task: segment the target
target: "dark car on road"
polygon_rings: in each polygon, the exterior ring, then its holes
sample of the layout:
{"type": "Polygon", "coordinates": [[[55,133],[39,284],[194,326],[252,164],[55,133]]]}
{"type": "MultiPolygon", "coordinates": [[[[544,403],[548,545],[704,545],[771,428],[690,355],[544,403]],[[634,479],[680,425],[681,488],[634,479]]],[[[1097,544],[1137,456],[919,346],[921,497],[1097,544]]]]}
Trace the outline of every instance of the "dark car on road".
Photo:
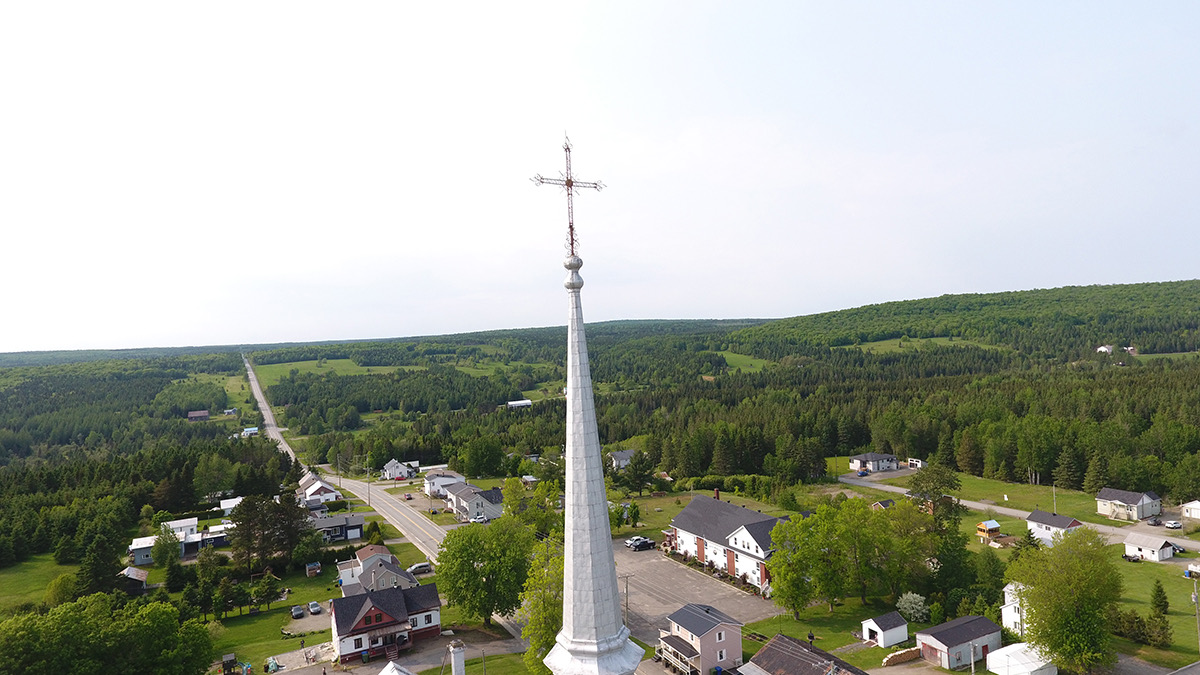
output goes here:
{"type": "Polygon", "coordinates": [[[656,545],[654,541],[649,539],[643,539],[629,546],[634,551],[640,551],[653,549],[656,545]]]}

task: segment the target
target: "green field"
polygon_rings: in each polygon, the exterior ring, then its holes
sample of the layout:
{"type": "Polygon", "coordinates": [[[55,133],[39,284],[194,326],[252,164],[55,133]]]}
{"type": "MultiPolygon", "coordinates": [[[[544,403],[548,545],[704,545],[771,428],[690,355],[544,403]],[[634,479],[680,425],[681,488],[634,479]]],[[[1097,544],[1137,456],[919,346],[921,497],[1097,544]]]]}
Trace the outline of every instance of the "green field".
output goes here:
{"type": "Polygon", "coordinates": [[[1166,650],[1137,644],[1124,640],[1117,640],[1118,650],[1174,671],[1197,660],[1197,634],[1196,619],[1190,597],[1193,590],[1192,581],[1182,577],[1182,567],[1173,564],[1149,562],[1129,563],[1119,557],[1125,552],[1122,544],[1107,546],[1124,580],[1124,590],[1119,607],[1124,610],[1134,609],[1144,616],[1148,614],[1151,590],[1156,579],[1162,582],[1170,604],[1168,618],[1173,630],[1173,646],[1166,650]]]}
{"type": "Polygon", "coordinates": [[[728,366],[731,371],[740,370],[745,373],[750,373],[759,372],[764,368],[774,363],[764,359],[757,358],[728,351],[715,352],[724,357],[728,366]]]}
{"type": "Polygon", "coordinates": [[[16,565],[0,569],[0,613],[5,613],[18,606],[27,603],[40,603],[43,599],[47,586],[58,576],[65,573],[75,573],[79,565],[60,565],[56,564],[51,553],[32,555],[27,560],[16,565]]]}
{"type": "Polygon", "coordinates": [[[1142,362],[1149,362],[1157,360],[1185,360],[1189,359],[1200,358],[1200,352],[1182,352],[1178,353],[1146,354],[1140,354],[1136,356],[1137,361],[1142,362]]]}
{"type": "MultiPolygon", "coordinates": [[[[1049,485],[1035,485],[1012,483],[982,478],[959,472],[962,488],[957,496],[961,499],[982,502],[1027,511],[1038,509],[1070,516],[1081,521],[1116,526],[1129,524],[1111,520],[1097,514],[1095,497],[1083,492],[1068,490],[1055,490],[1049,485]],[[1055,512],[1055,498],[1058,502],[1055,512]]],[[[909,476],[881,480],[885,484],[907,487],[910,480],[909,476]]]]}
{"type": "Polygon", "coordinates": [[[879,354],[902,351],[906,349],[917,349],[938,346],[972,346],[987,349],[999,350],[1008,348],[959,338],[939,337],[901,340],[897,338],[837,347],[839,349],[850,349],[859,348],[865,352],[879,354]]]}
{"type": "Polygon", "coordinates": [[[330,359],[325,361],[323,365],[316,360],[279,363],[254,366],[256,374],[264,388],[279,381],[288,376],[291,370],[296,369],[300,374],[310,373],[323,374],[334,372],[339,375],[359,375],[377,373],[388,373],[395,372],[400,367],[390,366],[377,366],[367,367],[359,366],[349,359],[330,359]]]}

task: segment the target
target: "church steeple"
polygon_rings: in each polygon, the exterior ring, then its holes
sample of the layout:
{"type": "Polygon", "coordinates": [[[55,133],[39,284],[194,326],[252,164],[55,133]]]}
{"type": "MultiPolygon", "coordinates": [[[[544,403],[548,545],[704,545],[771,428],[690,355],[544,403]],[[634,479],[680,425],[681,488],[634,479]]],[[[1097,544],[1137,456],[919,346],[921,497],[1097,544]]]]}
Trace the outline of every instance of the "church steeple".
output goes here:
{"type": "Polygon", "coordinates": [[[568,271],[565,283],[569,302],[567,355],[565,481],[565,535],[563,627],[544,663],[556,675],[629,675],[635,671],[645,652],[630,640],[630,634],[621,617],[600,445],[598,436],[581,301],[582,276],[578,273],[584,263],[576,254],[571,196],[576,187],[601,187],[600,183],[584,184],[574,180],[570,173],[570,141],[563,146],[568,158],[567,173],[562,181],[537,177],[534,182],[563,185],[569,193],[569,254],[563,265],[568,271]]]}

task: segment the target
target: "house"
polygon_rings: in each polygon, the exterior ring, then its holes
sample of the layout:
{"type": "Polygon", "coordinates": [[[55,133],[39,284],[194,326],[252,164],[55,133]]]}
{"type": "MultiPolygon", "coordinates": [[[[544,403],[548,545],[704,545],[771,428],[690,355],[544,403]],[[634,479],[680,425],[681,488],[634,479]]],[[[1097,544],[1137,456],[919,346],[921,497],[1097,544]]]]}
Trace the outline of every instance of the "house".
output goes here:
{"type": "Polygon", "coordinates": [[[863,470],[871,472],[897,470],[898,464],[896,456],[892,454],[885,454],[870,452],[853,456],[849,458],[849,467],[851,471],[861,471],[863,470]]]}
{"type": "Polygon", "coordinates": [[[1053,540],[1055,535],[1068,533],[1083,525],[1079,520],[1069,517],[1037,510],[1033,510],[1027,519],[1027,526],[1040,543],[1046,546],[1053,546],[1053,540]]]}
{"type": "Polygon", "coordinates": [[[1200,500],[1194,500],[1192,501],[1181,505],[1181,517],[1185,519],[1195,519],[1200,520],[1200,500]]]}
{"type": "Polygon", "coordinates": [[[238,408],[232,408],[223,410],[223,415],[228,416],[238,415],[238,408]]]}
{"type": "Polygon", "coordinates": [[[232,498],[220,500],[220,506],[224,516],[229,516],[234,508],[243,501],[244,497],[239,496],[232,498]]]}
{"type": "Polygon", "coordinates": [[[916,633],[916,643],[923,659],[947,669],[956,669],[970,666],[980,658],[986,658],[989,652],[1001,648],[1001,628],[985,617],[968,615],[916,633]]]}
{"type": "Polygon", "coordinates": [[[327,515],[329,510],[325,502],[324,502],[319,499],[304,499],[304,506],[309,510],[310,515],[319,517],[327,515]]]}
{"type": "Polygon", "coordinates": [[[742,623],[708,605],[689,603],[667,617],[669,629],[660,629],[660,639],[655,651],[663,661],[683,673],[709,674],[716,668],[727,670],[741,665],[741,631],[742,623]]]}
{"type": "Polygon", "coordinates": [[[925,468],[926,461],[922,459],[914,458],[910,457],[907,461],[908,467],[910,469],[915,469],[917,470],[925,468]]]}
{"type": "Polygon", "coordinates": [[[907,622],[896,610],[878,617],[862,621],[862,634],[864,639],[876,643],[878,647],[887,648],[905,642],[908,638],[908,627],[907,622]]]}
{"type": "Polygon", "coordinates": [[[446,470],[431,471],[426,474],[424,480],[424,492],[431,497],[444,497],[446,487],[454,483],[465,482],[465,478],[461,474],[446,470]]]}
{"type": "Polygon", "coordinates": [[[324,502],[339,500],[343,498],[342,494],[338,489],[315,474],[309,473],[300,479],[298,494],[299,499],[306,504],[311,498],[324,502]]]}
{"type": "Polygon", "coordinates": [[[314,517],[310,516],[310,522],[314,529],[322,533],[323,539],[327,543],[361,538],[366,518],[360,513],[349,513],[314,517]]]}
{"type": "Polygon", "coordinates": [[[1004,599],[1001,609],[1002,626],[1019,635],[1023,635],[1024,629],[1024,612],[1019,593],[1023,586],[1016,582],[1011,582],[1003,588],[1004,599]]]}
{"type": "Polygon", "coordinates": [[[419,472],[419,461],[415,460],[406,462],[402,462],[394,458],[388,461],[384,466],[382,472],[382,478],[385,480],[401,480],[414,478],[419,472]]]}
{"type": "Polygon", "coordinates": [[[508,401],[506,405],[507,409],[511,410],[516,409],[530,408],[533,402],[528,399],[523,399],[521,400],[508,401]]]}
{"type": "Polygon", "coordinates": [[[520,479],[525,489],[529,490],[535,488],[540,481],[538,478],[532,475],[523,475],[520,479]]]}
{"type": "Polygon", "coordinates": [[[1096,348],[1096,353],[1101,353],[1112,354],[1114,350],[1114,345],[1101,345],[1096,348]]]}
{"type": "Polygon", "coordinates": [[[474,518],[482,517],[492,520],[503,515],[502,491],[498,488],[492,488],[487,491],[466,482],[450,483],[445,489],[446,493],[445,501],[447,509],[464,521],[474,518]]]}
{"type": "Polygon", "coordinates": [[[210,415],[208,410],[201,410],[197,411],[188,411],[187,418],[189,422],[203,421],[207,421],[210,415]]]}
{"type": "Polygon", "coordinates": [[[1162,537],[1147,534],[1131,533],[1124,540],[1125,554],[1156,562],[1160,562],[1174,557],[1174,548],[1170,541],[1162,537]]]}
{"type": "Polygon", "coordinates": [[[892,499],[885,499],[873,503],[869,506],[873,510],[885,510],[895,505],[895,501],[892,499]]]}
{"type": "Polygon", "coordinates": [[[997,675],[1057,675],[1057,667],[1048,659],[1042,656],[1037,650],[1027,643],[1015,643],[989,653],[987,657],[987,670],[997,675]]]}
{"type": "Polygon", "coordinates": [[[707,496],[695,496],[671,522],[671,530],[664,531],[667,545],[703,563],[711,563],[714,568],[739,577],[769,593],[769,575],[764,564],[773,551],[771,544],[771,530],[783,518],[777,518],[707,496]]]}
{"type": "Polygon", "coordinates": [[[336,660],[341,663],[356,659],[385,656],[390,660],[397,657],[400,649],[408,649],[416,641],[440,635],[440,601],[435,583],[411,588],[389,588],[333,599],[330,603],[330,618],[332,629],[332,643],[336,660]]]}
{"type": "Polygon", "coordinates": [[[341,588],[344,597],[361,593],[382,590],[389,588],[410,588],[420,585],[416,578],[399,565],[399,561],[385,546],[375,545],[368,545],[357,550],[353,559],[338,562],[338,584],[341,588]]]}
{"type": "MultiPolygon", "coordinates": [[[[192,517],[162,523],[174,532],[179,541],[181,557],[197,553],[201,547],[220,546],[226,543],[226,530],[229,526],[216,526],[208,532],[198,531],[198,517],[192,517]]],[[[139,566],[153,564],[152,550],[158,534],[134,538],[127,549],[134,566],[139,566]]]]}
{"type": "Polygon", "coordinates": [[[241,437],[244,438],[254,437],[259,435],[259,427],[248,427],[243,429],[241,433],[241,437]]]}
{"type": "Polygon", "coordinates": [[[610,458],[613,470],[619,470],[628,466],[635,452],[634,450],[617,450],[609,453],[610,458]]]}
{"type": "Polygon", "coordinates": [[[126,566],[118,575],[119,579],[120,589],[125,591],[128,595],[140,595],[145,592],[149,571],[130,566],[126,566]]]}
{"type": "Polygon", "coordinates": [[[1161,514],[1162,510],[1160,497],[1153,492],[1134,492],[1105,487],[1100,490],[1096,498],[1097,504],[1097,513],[1116,520],[1140,520],[1161,514]]]}
{"type": "Polygon", "coordinates": [[[868,675],[865,671],[807,642],[777,633],[745,664],[738,668],[739,675],[868,675]]]}
{"type": "Polygon", "coordinates": [[[980,539],[980,543],[988,543],[994,539],[1001,536],[1000,529],[1000,525],[995,519],[990,519],[977,524],[977,535],[980,539]]]}

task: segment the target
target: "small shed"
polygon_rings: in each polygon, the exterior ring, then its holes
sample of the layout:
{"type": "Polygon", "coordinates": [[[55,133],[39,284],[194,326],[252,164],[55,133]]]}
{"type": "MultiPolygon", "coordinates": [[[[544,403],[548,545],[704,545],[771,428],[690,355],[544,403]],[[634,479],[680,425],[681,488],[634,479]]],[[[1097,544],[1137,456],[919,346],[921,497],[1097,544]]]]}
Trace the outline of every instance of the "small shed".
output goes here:
{"type": "Polygon", "coordinates": [[[908,629],[907,622],[896,610],[880,616],[862,621],[862,635],[864,640],[874,642],[880,647],[887,648],[908,640],[908,629]]]}
{"type": "Polygon", "coordinates": [[[989,543],[991,540],[1001,536],[1000,529],[1000,525],[996,520],[990,519],[981,522],[977,524],[977,535],[980,539],[980,543],[989,543]]]}
{"type": "Polygon", "coordinates": [[[987,669],[996,675],[1057,675],[1057,667],[1050,661],[1039,654],[1037,650],[1027,643],[1014,643],[988,654],[987,659],[987,669]]]}
{"type": "Polygon", "coordinates": [[[189,411],[187,415],[188,421],[205,421],[209,419],[210,414],[208,410],[200,410],[196,411],[189,411]]]}
{"type": "Polygon", "coordinates": [[[1156,562],[1161,562],[1174,556],[1174,549],[1170,541],[1162,537],[1137,533],[1130,533],[1124,542],[1125,554],[1156,562]]]}

